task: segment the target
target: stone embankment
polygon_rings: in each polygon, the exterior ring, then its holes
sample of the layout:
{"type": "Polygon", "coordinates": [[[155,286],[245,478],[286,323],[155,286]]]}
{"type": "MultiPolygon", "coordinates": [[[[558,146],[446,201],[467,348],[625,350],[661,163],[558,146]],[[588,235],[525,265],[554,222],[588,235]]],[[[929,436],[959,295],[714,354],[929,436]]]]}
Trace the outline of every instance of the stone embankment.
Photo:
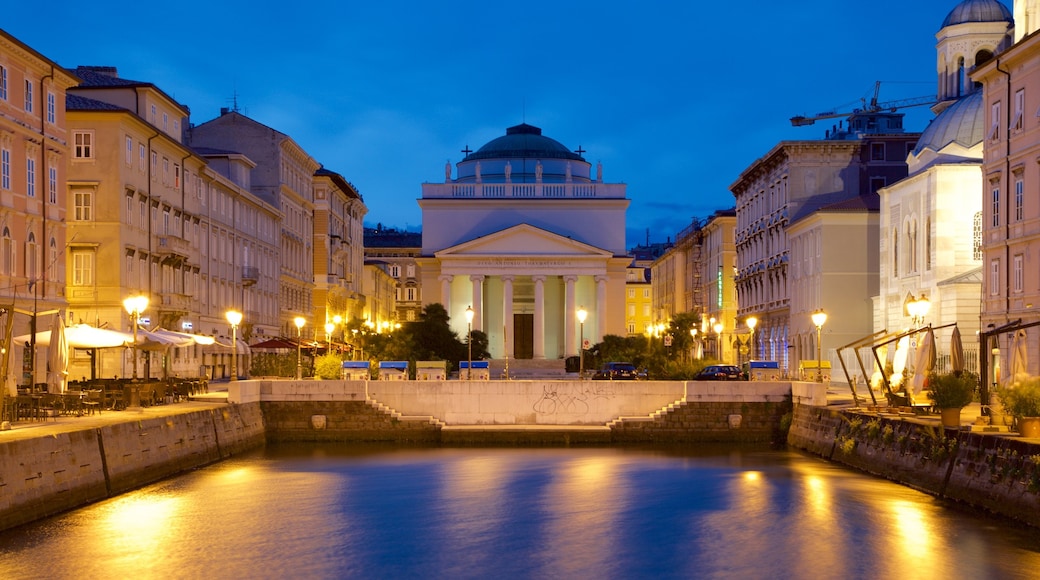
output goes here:
{"type": "Polygon", "coordinates": [[[111,497],[184,471],[215,462],[263,444],[265,434],[259,405],[223,405],[184,413],[182,408],[159,416],[151,409],[148,415],[136,415],[129,411],[118,413],[122,420],[81,429],[40,428],[41,435],[36,437],[17,437],[4,442],[0,432],[0,530],[36,520],[96,501],[111,497]]]}
{"type": "Polygon", "coordinates": [[[788,438],[789,445],[847,466],[910,486],[939,497],[961,503],[1040,527],[1040,440],[1025,440],[1015,434],[981,433],[941,427],[936,421],[913,417],[883,416],[855,411],[796,405],[788,438]]]}

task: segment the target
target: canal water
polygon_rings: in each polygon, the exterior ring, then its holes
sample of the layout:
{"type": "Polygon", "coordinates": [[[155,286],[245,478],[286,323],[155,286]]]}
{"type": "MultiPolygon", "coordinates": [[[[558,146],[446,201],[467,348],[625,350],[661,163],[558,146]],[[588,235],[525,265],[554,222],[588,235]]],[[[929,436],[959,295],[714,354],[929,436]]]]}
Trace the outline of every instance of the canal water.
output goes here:
{"type": "Polygon", "coordinates": [[[1040,533],[1005,521],[967,512],[903,486],[858,474],[796,452],[711,447],[692,449],[410,449],[339,445],[276,445],[41,522],[0,533],[0,578],[105,578],[777,578],[1040,578],[1040,533]]]}

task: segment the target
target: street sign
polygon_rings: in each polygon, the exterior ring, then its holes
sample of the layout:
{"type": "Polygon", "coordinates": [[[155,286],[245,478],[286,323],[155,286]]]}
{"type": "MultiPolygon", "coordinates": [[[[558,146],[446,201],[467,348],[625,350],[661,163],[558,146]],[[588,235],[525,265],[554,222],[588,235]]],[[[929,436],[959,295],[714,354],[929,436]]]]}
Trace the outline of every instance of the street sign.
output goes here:
{"type": "Polygon", "coordinates": [[[582,347],[583,350],[589,350],[591,346],[591,341],[587,338],[583,340],[582,347]]]}
{"type": "Polygon", "coordinates": [[[672,335],[669,334],[664,336],[664,345],[667,347],[671,347],[673,338],[672,335]]]}

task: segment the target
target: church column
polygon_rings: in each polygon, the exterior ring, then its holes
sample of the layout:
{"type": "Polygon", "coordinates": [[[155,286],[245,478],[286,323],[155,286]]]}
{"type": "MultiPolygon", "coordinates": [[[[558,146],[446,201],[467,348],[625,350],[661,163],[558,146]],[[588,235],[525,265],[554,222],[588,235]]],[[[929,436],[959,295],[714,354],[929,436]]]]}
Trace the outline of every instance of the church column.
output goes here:
{"type": "Polygon", "coordinates": [[[441,284],[441,302],[445,309],[450,315],[451,309],[451,302],[450,298],[451,294],[451,283],[453,280],[453,276],[449,275],[443,275],[438,278],[441,284]]]}
{"type": "Polygon", "coordinates": [[[534,311],[533,332],[533,355],[534,359],[545,359],[545,335],[544,312],[545,308],[544,293],[544,288],[545,276],[533,276],[532,279],[534,283],[534,311]]]}
{"type": "Polygon", "coordinates": [[[513,286],[514,276],[502,276],[503,286],[503,338],[504,356],[510,358],[515,358],[513,348],[514,343],[513,338],[514,327],[513,324],[514,313],[513,308],[513,286]]]}
{"type": "Polygon", "coordinates": [[[607,304],[606,294],[607,276],[596,276],[595,281],[597,285],[597,296],[596,313],[597,319],[595,341],[597,343],[602,342],[605,328],[606,328],[607,304]]]}
{"type": "Polygon", "coordinates": [[[576,320],[576,308],[575,285],[577,280],[577,276],[564,276],[565,286],[565,299],[564,332],[565,336],[564,347],[565,357],[573,356],[577,355],[576,340],[574,329],[576,320]]]}
{"type": "Polygon", "coordinates": [[[483,330],[482,303],[482,287],[485,276],[481,275],[471,275],[470,280],[472,284],[472,306],[474,313],[472,326],[473,330],[483,330]]]}

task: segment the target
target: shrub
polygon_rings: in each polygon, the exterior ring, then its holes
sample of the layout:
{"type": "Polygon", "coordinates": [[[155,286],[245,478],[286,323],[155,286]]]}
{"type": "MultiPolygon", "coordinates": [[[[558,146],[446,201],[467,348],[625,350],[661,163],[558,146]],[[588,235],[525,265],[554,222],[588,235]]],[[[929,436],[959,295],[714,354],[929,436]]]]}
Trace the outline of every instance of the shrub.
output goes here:
{"type": "Polygon", "coordinates": [[[996,389],[1000,400],[1007,412],[1016,417],[1040,417],[1040,377],[1031,377],[1024,380],[1015,382],[1009,387],[996,389]]]}
{"type": "Polygon", "coordinates": [[[929,374],[928,383],[930,389],[928,396],[936,407],[943,409],[960,409],[972,402],[976,384],[975,378],[969,374],[957,374],[953,373],[937,374],[929,374]]]}
{"type": "Polygon", "coordinates": [[[342,361],[340,357],[334,354],[326,354],[318,358],[315,363],[315,372],[318,378],[326,380],[334,380],[342,378],[342,361]]]}

